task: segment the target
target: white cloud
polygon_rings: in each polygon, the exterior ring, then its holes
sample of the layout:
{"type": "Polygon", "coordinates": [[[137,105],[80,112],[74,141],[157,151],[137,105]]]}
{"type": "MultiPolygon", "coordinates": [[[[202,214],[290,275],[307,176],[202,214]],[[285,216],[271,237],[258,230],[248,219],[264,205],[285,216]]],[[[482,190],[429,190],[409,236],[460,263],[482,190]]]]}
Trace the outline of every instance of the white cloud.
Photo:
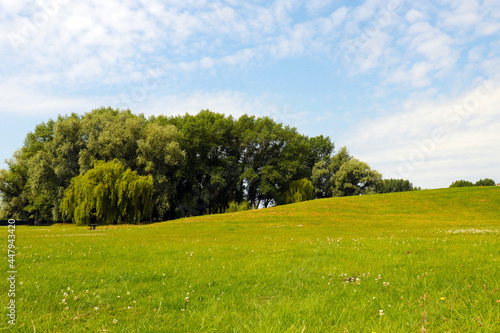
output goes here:
{"type": "Polygon", "coordinates": [[[415,185],[428,188],[447,187],[456,179],[468,179],[472,181],[487,177],[500,180],[498,145],[500,141],[500,116],[498,112],[500,105],[500,85],[496,82],[479,80],[477,85],[457,98],[442,100],[410,101],[408,109],[398,113],[367,121],[351,130],[343,140],[348,146],[353,154],[383,173],[385,178],[403,178],[411,180],[415,185]]]}
{"type": "Polygon", "coordinates": [[[55,94],[42,93],[33,88],[29,88],[18,85],[11,85],[10,82],[5,82],[0,85],[0,90],[2,93],[2,97],[0,100],[0,109],[2,114],[20,114],[28,116],[39,115],[46,115],[53,118],[59,114],[69,114],[73,112],[79,113],[83,113],[98,107],[107,105],[114,99],[107,97],[98,96],[90,97],[81,97],[63,96],[55,94]]]}
{"type": "Polygon", "coordinates": [[[479,46],[472,48],[468,53],[468,55],[469,61],[474,62],[478,61],[484,58],[483,55],[485,51],[485,47],[483,46],[479,46]]]}
{"type": "Polygon", "coordinates": [[[454,49],[454,39],[439,29],[433,26],[428,22],[418,22],[409,26],[399,41],[409,59],[399,59],[399,63],[398,67],[388,72],[387,83],[396,84],[402,83],[411,85],[412,87],[419,88],[430,86],[433,82],[432,78],[452,69],[455,65],[458,59],[458,51],[454,49]]]}
{"type": "Polygon", "coordinates": [[[391,75],[386,82],[395,84],[402,83],[409,84],[416,88],[420,88],[430,86],[431,82],[427,75],[432,68],[431,64],[427,62],[421,62],[413,64],[412,68],[406,69],[402,68],[394,72],[391,75]]]}
{"type": "Polygon", "coordinates": [[[457,58],[452,49],[452,39],[446,34],[438,29],[433,27],[427,23],[418,23],[413,25],[408,29],[408,33],[411,39],[408,50],[417,52],[433,63],[436,68],[453,66],[457,58]]]}
{"type": "Polygon", "coordinates": [[[481,22],[476,25],[476,34],[480,36],[484,36],[493,35],[499,32],[500,30],[500,23],[497,21],[490,21],[488,22],[481,22]]]}
{"type": "Polygon", "coordinates": [[[417,10],[412,8],[411,10],[406,13],[405,17],[408,22],[412,24],[416,23],[420,21],[425,20],[425,15],[421,12],[417,10]]]}
{"type": "Polygon", "coordinates": [[[305,4],[307,12],[312,15],[316,14],[326,7],[327,7],[334,3],[336,1],[334,0],[307,0],[305,4]]]}
{"type": "Polygon", "coordinates": [[[149,115],[157,115],[161,114],[170,115],[175,115],[188,113],[195,114],[201,110],[208,109],[211,111],[239,117],[244,114],[259,116],[268,116],[279,122],[282,122],[288,125],[296,126],[305,120],[306,114],[302,112],[298,112],[289,105],[283,102],[279,96],[266,94],[267,95],[250,95],[242,92],[234,91],[215,91],[211,92],[199,91],[195,92],[163,96],[152,96],[134,107],[132,111],[149,115]]]}
{"type": "Polygon", "coordinates": [[[451,11],[442,11],[439,13],[444,26],[445,26],[451,29],[456,28],[462,29],[465,27],[471,27],[476,25],[481,21],[481,16],[479,13],[480,6],[479,1],[475,0],[460,0],[450,2],[452,9],[451,11]]]}

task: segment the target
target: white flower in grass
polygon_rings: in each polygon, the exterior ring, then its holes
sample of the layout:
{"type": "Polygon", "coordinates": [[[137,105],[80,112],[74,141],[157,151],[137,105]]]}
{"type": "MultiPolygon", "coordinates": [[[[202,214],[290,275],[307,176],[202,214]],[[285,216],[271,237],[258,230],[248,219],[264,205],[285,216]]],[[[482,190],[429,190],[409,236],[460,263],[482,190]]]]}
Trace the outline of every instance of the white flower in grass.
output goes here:
{"type": "Polygon", "coordinates": [[[379,310],[379,315],[381,316],[385,315],[384,310],[379,310]]]}
{"type": "Polygon", "coordinates": [[[117,324],[118,322],[117,318],[116,320],[115,318],[113,321],[113,324],[117,324]]]}
{"type": "Polygon", "coordinates": [[[97,311],[100,309],[96,306],[95,308],[94,306],[94,310],[97,311]]]}

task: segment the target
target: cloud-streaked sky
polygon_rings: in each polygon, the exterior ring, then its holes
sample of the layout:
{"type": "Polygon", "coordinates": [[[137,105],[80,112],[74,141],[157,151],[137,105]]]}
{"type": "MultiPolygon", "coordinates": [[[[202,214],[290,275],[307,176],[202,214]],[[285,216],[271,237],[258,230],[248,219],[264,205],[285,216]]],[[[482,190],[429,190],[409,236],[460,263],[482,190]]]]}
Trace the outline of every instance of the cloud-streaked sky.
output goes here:
{"type": "Polygon", "coordinates": [[[1,135],[0,158],[2,162],[22,146],[25,135],[39,123],[60,114],[83,113],[102,106],[129,108],[135,113],[172,115],[206,109],[236,116],[243,114],[268,115],[281,122],[297,127],[300,132],[312,136],[322,134],[330,136],[338,149],[345,144],[355,157],[367,162],[387,178],[405,178],[424,188],[446,187],[457,179],[475,180],[488,177],[500,183],[500,0],[454,0],[422,1],[388,0],[347,1],[333,0],[287,1],[119,0],[67,0],[23,1],[0,0],[0,131],[1,135]]]}

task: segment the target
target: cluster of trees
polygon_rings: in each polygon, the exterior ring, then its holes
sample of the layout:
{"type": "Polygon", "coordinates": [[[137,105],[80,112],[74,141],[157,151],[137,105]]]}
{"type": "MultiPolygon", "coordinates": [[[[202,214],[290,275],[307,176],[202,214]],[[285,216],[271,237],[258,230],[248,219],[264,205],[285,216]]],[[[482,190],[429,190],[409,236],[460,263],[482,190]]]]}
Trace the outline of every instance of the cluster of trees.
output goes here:
{"type": "Polygon", "coordinates": [[[481,179],[474,183],[464,180],[458,180],[453,182],[450,186],[451,187],[461,187],[480,186],[496,186],[496,184],[494,180],[487,178],[483,179],[481,179]]]}
{"type": "Polygon", "coordinates": [[[384,179],[378,184],[377,189],[377,193],[382,193],[401,192],[418,190],[422,190],[421,189],[420,187],[414,187],[412,183],[407,180],[399,179],[384,179]]]}
{"type": "MultiPolygon", "coordinates": [[[[413,189],[411,185],[384,185],[380,174],[365,163],[350,156],[346,148],[333,155],[334,145],[330,138],[321,136],[309,137],[298,133],[296,129],[276,122],[269,118],[244,115],[237,119],[205,110],[195,115],[145,117],[133,114],[128,110],[100,108],[81,116],[74,114],[39,124],[26,138],[24,144],[7,163],[9,170],[0,170],[0,191],[6,216],[51,221],[72,221],[84,224],[93,221],[100,223],[136,222],[142,219],[162,220],[186,216],[259,208],[325,197],[354,195],[413,189]]],[[[391,184],[408,182],[403,180],[391,180],[391,184]]]]}
{"type": "Polygon", "coordinates": [[[376,171],[371,169],[368,164],[352,157],[344,146],[334,155],[318,162],[314,165],[311,178],[314,189],[314,195],[318,198],[323,198],[335,196],[347,196],[367,194],[398,192],[420,190],[420,187],[415,187],[408,180],[400,179],[382,179],[381,174],[376,171]]]}

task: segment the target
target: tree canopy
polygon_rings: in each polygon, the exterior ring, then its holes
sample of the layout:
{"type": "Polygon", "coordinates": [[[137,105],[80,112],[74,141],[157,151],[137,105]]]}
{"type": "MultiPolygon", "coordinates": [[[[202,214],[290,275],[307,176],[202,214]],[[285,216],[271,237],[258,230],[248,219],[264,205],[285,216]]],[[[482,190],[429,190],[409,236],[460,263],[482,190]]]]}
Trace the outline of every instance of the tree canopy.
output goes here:
{"type": "Polygon", "coordinates": [[[0,171],[0,189],[5,217],[28,218],[58,222],[63,220],[86,224],[93,218],[105,223],[136,222],[141,219],[163,220],[181,217],[268,206],[326,197],[375,193],[381,189],[381,175],[366,164],[352,157],[344,146],[334,154],[334,142],[323,136],[309,137],[299,133],[295,128],[278,123],[268,117],[242,116],[238,118],[204,110],[195,115],[161,116],[146,117],[134,114],[129,110],[118,110],[110,108],[100,108],[82,115],[71,114],[39,124],[26,137],[24,144],[7,163],[9,169],[0,171]],[[130,193],[140,194],[143,201],[151,189],[151,203],[141,208],[130,193]],[[125,205],[125,192],[130,194],[128,198],[137,203],[125,205]],[[103,207],[116,207],[106,213],[103,207]],[[117,182],[131,186],[118,187],[117,182]],[[91,194],[100,198],[89,199],[91,194]]]}

